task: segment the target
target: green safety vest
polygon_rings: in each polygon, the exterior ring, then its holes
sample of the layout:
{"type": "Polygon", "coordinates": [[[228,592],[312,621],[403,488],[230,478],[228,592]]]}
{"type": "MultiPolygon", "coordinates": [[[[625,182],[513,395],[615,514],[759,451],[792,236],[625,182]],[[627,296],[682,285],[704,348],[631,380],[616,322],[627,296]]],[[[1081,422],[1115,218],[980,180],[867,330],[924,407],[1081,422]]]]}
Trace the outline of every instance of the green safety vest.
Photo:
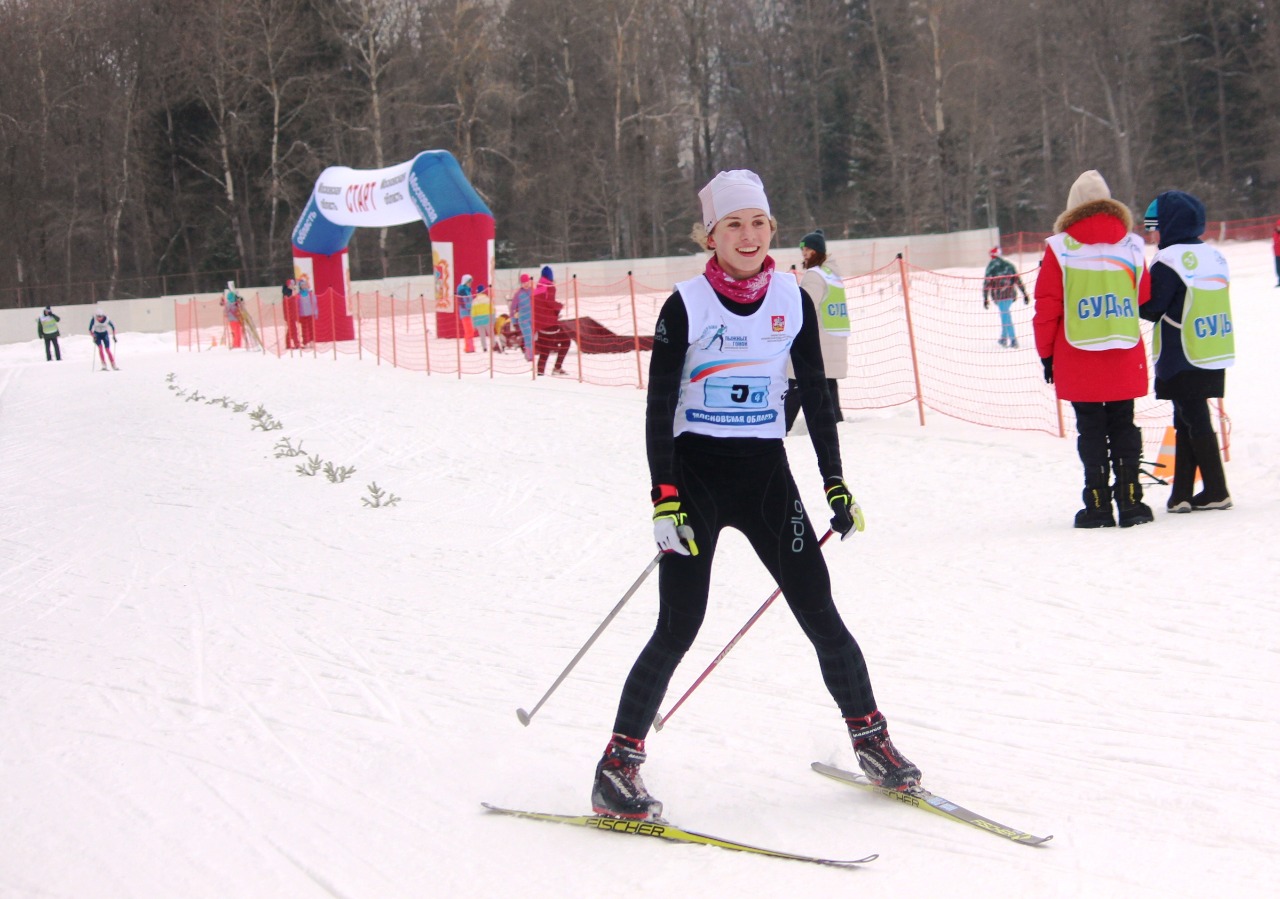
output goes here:
{"type": "Polygon", "coordinates": [[[829,334],[847,337],[850,333],[850,322],[847,305],[846,291],[842,279],[831,269],[823,264],[819,270],[827,285],[825,297],[818,304],[822,327],[829,334]]]}
{"type": "Polygon", "coordinates": [[[1139,237],[1130,233],[1117,244],[1082,244],[1065,232],[1050,237],[1047,242],[1059,262],[1063,274],[1064,322],[1066,338],[1072,346],[1086,350],[1129,349],[1142,340],[1138,312],[1138,286],[1145,263],[1143,244],[1139,237]]]}
{"type": "MultiPolygon", "coordinates": [[[[1167,315],[1161,319],[1180,330],[1183,350],[1188,361],[1198,368],[1215,370],[1230,367],[1234,361],[1234,328],[1230,307],[1228,265],[1220,252],[1204,244],[1170,245],[1158,251],[1153,260],[1164,264],[1177,273],[1186,286],[1181,321],[1175,321],[1167,315]]],[[[1153,344],[1154,358],[1160,357],[1162,328],[1157,328],[1153,344]]]]}
{"type": "Polygon", "coordinates": [[[39,320],[41,332],[46,335],[52,335],[59,333],[59,321],[50,316],[46,316],[42,315],[39,320]]]}

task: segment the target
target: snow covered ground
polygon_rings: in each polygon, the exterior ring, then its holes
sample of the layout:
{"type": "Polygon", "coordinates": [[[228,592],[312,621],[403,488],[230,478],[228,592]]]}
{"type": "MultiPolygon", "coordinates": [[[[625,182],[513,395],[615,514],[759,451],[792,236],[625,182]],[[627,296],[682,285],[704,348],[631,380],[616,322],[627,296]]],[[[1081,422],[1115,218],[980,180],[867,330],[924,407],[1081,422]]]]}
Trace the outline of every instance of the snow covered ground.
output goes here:
{"type": "MultiPolygon", "coordinates": [[[[844,858],[878,851],[879,860],[851,872],[493,816],[479,802],[581,813],[625,673],[653,625],[657,578],[648,580],[527,729],[514,713],[535,703],[652,557],[641,391],[554,379],[434,377],[348,359],[278,359],[246,353],[175,354],[171,337],[121,334],[118,373],[90,372],[88,337],[66,337],[62,364],[46,364],[35,341],[0,349],[0,897],[419,897],[941,895],[1140,897],[1271,895],[1280,873],[1280,612],[1276,598],[1280,512],[1280,353],[1280,301],[1266,244],[1230,247],[1240,363],[1228,376],[1233,510],[1171,517],[1163,511],[1166,488],[1149,490],[1157,522],[1131,530],[1073,531],[1081,481],[1072,441],[931,419],[922,429],[911,407],[842,424],[847,478],[869,517],[866,533],[826,548],[841,608],[864,649],[895,738],[936,790],[1016,827],[1056,837],[1034,850],[841,786],[808,771],[811,760],[854,764],[809,646],[779,601],[650,743],[646,781],[678,824],[748,842],[844,858]],[[357,471],[341,484],[295,472],[308,456],[357,471]],[[365,507],[371,482],[402,499],[388,508],[365,507]],[[261,406],[283,428],[255,430],[248,414],[261,406]],[[307,455],[277,458],[282,439],[307,455]]],[[[740,536],[723,541],[706,626],[674,682],[669,707],[774,588],[740,536]]],[[[806,436],[787,444],[810,509],[823,522],[821,485],[806,436]]]]}

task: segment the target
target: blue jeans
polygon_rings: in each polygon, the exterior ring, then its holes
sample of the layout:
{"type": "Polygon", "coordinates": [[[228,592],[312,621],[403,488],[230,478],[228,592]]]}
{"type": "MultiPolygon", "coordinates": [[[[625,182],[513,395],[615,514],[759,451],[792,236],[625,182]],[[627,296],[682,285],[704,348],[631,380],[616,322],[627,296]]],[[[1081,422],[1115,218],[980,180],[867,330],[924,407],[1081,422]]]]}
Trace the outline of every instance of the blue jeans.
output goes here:
{"type": "Polygon", "coordinates": [[[1016,341],[1016,334],[1010,311],[1013,304],[1014,300],[997,300],[996,303],[1000,313],[1001,327],[1001,339],[1006,339],[1010,341],[1016,341]]]}

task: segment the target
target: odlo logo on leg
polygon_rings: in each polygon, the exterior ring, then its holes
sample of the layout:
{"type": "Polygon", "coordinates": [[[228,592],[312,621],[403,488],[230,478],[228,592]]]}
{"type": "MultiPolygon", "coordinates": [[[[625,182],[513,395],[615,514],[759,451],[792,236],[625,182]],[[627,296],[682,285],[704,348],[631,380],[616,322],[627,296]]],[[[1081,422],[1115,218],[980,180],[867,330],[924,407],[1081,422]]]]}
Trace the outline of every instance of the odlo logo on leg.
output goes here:
{"type": "Polygon", "coordinates": [[[803,505],[797,498],[794,502],[794,510],[790,521],[793,537],[791,548],[792,553],[799,553],[803,550],[806,531],[803,505]]]}

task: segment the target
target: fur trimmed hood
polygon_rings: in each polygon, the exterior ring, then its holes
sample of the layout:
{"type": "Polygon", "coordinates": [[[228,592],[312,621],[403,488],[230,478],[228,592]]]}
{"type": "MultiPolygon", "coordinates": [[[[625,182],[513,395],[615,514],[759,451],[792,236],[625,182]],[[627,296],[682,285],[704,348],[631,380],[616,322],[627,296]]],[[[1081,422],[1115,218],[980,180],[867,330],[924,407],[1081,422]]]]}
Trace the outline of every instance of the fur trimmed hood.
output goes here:
{"type": "Polygon", "coordinates": [[[1076,224],[1094,215],[1103,214],[1111,216],[1121,221],[1126,231],[1132,231],[1134,221],[1132,213],[1125,204],[1110,198],[1092,200],[1065,211],[1059,215],[1053,227],[1054,233],[1061,233],[1076,224]]]}

